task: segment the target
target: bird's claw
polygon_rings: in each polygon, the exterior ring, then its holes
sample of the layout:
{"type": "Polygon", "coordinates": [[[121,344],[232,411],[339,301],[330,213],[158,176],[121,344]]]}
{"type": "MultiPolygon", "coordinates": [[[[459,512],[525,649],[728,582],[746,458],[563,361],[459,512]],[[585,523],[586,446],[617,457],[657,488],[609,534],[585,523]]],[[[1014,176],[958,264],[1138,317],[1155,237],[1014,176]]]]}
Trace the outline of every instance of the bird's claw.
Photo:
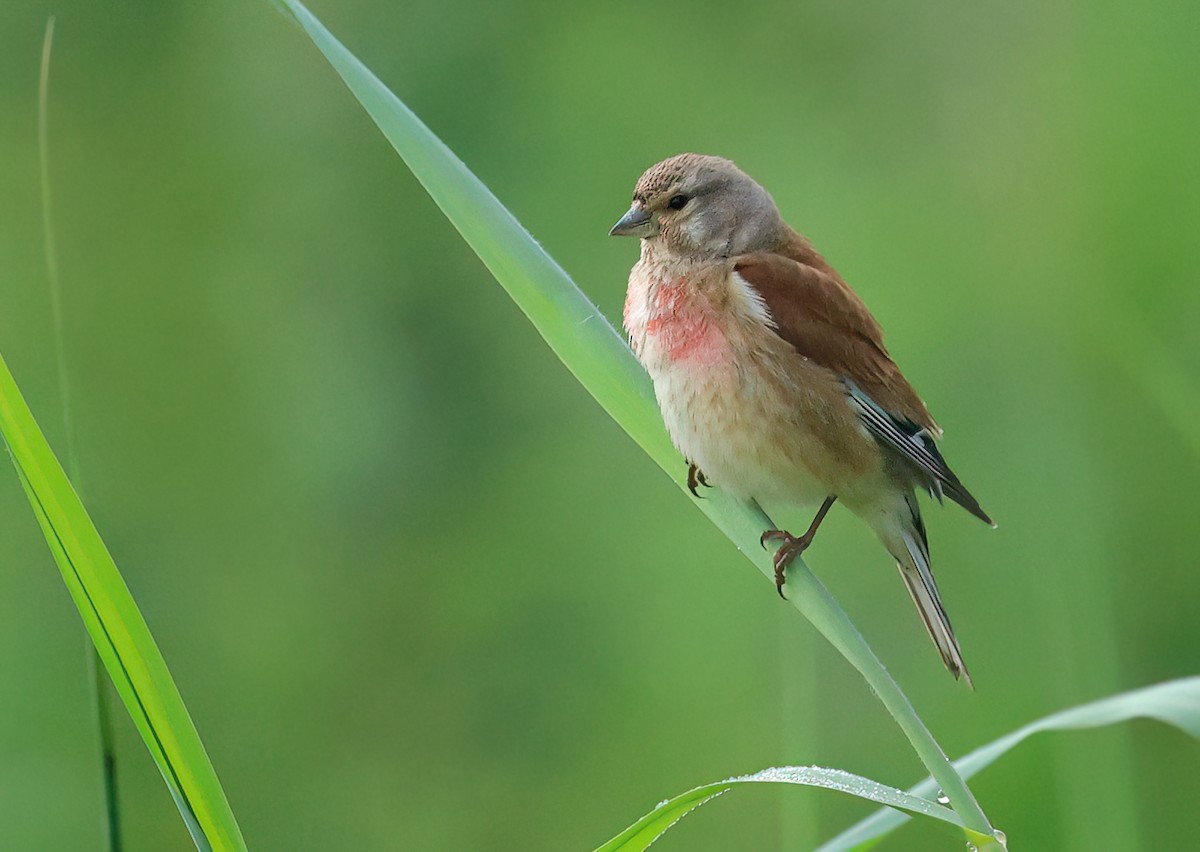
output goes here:
{"type": "Polygon", "coordinates": [[[697,490],[697,486],[711,487],[708,482],[704,474],[695,463],[689,462],[688,465],[687,486],[690,492],[698,499],[703,499],[697,490]]]}
{"type": "Polygon", "coordinates": [[[807,534],[797,537],[783,530],[767,530],[760,536],[760,543],[765,549],[768,542],[779,542],[780,545],[773,558],[774,576],[777,591],[781,598],[787,599],[783,589],[786,581],[786,570],[791,561],[805,551],[811,543],[813,537],[807,534]]]}

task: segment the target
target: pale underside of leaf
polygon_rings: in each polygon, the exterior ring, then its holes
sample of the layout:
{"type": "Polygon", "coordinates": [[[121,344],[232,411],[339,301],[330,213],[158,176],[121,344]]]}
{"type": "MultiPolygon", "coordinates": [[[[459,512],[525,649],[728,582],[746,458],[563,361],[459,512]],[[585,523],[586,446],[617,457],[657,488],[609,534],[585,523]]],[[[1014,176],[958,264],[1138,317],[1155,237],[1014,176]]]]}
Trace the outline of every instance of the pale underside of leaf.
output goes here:
{"type": "Polygon", "coordinates": [[[938,819],[961,828],[962,820],[954,811],[929,800],[838,769],[808,766],[791,766],[766,769],[753,774],[733,778],[696,788],[662,803],[627,829],[599,848],[595,852],[640,852],[648,847],[680,819],[703,804],[739,786],[767,783],[783,783],[834,790],[908,812],[938,819]]]}

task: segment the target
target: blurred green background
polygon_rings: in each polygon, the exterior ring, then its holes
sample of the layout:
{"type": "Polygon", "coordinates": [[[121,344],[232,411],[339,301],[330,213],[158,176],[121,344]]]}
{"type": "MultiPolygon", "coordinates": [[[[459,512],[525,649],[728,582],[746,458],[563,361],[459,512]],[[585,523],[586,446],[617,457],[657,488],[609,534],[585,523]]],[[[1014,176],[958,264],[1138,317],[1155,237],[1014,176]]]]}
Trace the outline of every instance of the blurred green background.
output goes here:
{"type": "MultiPolygon", "coordinates": [[[[924,774],[898,730],[861,681],[577,386],[436,209],[307,40],[266,2],[18,1],[0,5],[0,347],[60,455],[64,447],[41,233],[36,134],[37,69],[46,16],[58,15],[50,104],[52,183],[84,497],[160,643],[253,849],[590,850],[664,798],[700,783],[781,763],[829,764],[903,787],[924,774]]],[[[888,330],[892,351],[948,432],[942,449],[1001,526],[992,532],[955,508],[927,512],[936,568],[979,690],[957,686],[942,668],[883,549],[852,515],[835,510],[807,560],[840,598],[950,753],[958,754],[1064,705],[1198,671],[1196,489],[1200,482],[1200,48],[1197,4],[721,3],[313,2],[313,10],[465,159],[615,321],[637,246],[605,236],[646,165],[684,149],[728,155],[757,177],[856,288],[888,330]]],[[[101,799],[81,626],[17,483],[0,474],[0,672],[0,849],[98,850],[101,799]]],[[[1200,826],[1200,745],[1176,731],[1145,723],[1031,741],[973,783],[1015,849],[1193,849],[1200,826]]],[[[739,790],[684,821],[660,842],[665,850],[805,850],[871,810],[833,792],[739,790]]],[[[190,842],[156,770],[118,704],[117,737],[128,850],[188,849],[190,842]]],[[[962,838],[926,823],[907,825],[886,849],[960,848],[962,838]]]]}

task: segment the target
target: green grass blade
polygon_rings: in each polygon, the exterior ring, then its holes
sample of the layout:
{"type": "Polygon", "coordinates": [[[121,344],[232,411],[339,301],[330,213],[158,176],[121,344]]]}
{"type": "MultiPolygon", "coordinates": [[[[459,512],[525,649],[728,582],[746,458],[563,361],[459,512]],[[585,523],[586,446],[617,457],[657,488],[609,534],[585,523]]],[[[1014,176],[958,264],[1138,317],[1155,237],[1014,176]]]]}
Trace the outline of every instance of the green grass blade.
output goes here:
{"type": "Polygon", "coordinates": [[[211,764],[164,661],[110,554],[29,410],[4,360],[0,357],[0,429],[30,503],[59,569],[109,675],[163,776],[198,849],[220,852],[247,848],[211,764]]]}
{"type": "Polygon", "coordinates": [[[595,852],[642,852],[679,820],[698,807],[736,787],[764,783],[784,783],[835,790],[910,813],[927,816],[961,827],[961,818],[952,810],[931,801],[841,770],[818,767],[781,767],[698,787],[662,803],[614,838],[598,848],[595,852]]]}
{"type": "MultiPolygon", "coordinates": [[[[682,487],[682,462],[665,434],[646,375],[623,340],[589,300],[480,180],[392,93],[297,0],[276,0],[310,37],[439,206],[573,374],[634,440],[682,487]]],[[[992,830],[985,815],[907,699],[833,597],[799,559],[790,565],[787,589],[789,599],[864,676],[909,739],[921,760],[944,788],[967,826],[987,836],[992,830]]],[[[716,493],[697,505],[768,578],[774,577],[770,558],[758,545],[758,535],[772,524],[761,511],[716,493]]]]}
{"type": "MultiPolygon", "coordinates": [[[[1123,693],[1056,713],[1033,722],[972,752],[954,763],[964,778],[970,778],[1029,737],[1042,731],[1089,729],[1140,718],[1154,719],[1174,726],[1200,739],[1200,677],[1189,677],[1123,693]]],[[[909,817],[891,810],[881,810],[819,847],[818,852],[846,852],[870,848],[882,837],[906,821],[909,817]]],[[[933,779],[927,779],[908,791],[921,798],[934,794],[937,788],[933,779]]]]}

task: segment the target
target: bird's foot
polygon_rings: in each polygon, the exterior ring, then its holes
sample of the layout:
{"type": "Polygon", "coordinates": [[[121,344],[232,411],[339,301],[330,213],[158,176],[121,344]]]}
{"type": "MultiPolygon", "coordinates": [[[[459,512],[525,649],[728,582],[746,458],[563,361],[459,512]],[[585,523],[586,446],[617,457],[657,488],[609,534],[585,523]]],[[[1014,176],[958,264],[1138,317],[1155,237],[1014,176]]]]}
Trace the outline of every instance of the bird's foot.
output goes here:
{"type": "Polygon", "coordinates": [[[783,589],[786,579],[786,570],[791,561],[805,551],[811,544],[815,530],[811,530],[802,536],[796,537],[786,531],[772,529],[764,532],[760,538],[760,544],[765,548],[768,542],[778,542],[779,546],[773,560],[777,591],[782,599],[786,599],[783,589]]]}
{"type": "Polygon", "coordinates": [[[701,496],[697,490],[697,486],[712,487],[708,482],[704,474],[694,462],[688,462],[687,486],[693,496],[699,499],[701,496]]]}

